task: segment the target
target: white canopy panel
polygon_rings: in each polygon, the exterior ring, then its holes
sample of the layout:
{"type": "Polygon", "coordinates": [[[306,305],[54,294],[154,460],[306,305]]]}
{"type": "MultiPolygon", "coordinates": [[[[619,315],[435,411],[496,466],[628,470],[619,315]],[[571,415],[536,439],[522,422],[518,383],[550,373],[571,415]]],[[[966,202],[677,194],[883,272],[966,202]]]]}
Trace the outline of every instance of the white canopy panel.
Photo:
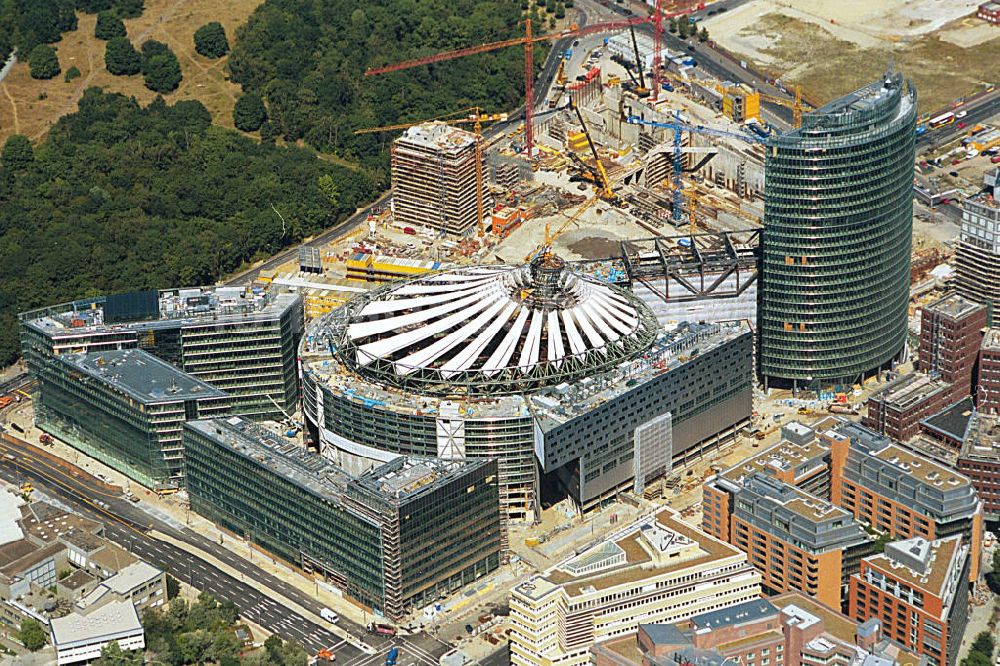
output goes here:
{"type": "Polygon", "coordinates": [[[629,338],[641,327],[640,303],[608,285],[568,270],[561,262],[554,267],[509,266],[462,268],[422,277],[375,293],[369,301],[355,311],[345,330],[358,367],[379,362],[400,377],[430,372],[445,380],[464,373],[479,373],[488,378],[506,370],[528,375],[546,364],[558,368],[573,358],[586,362],[590,356],[602,361],[624,351],[629,338]]]}

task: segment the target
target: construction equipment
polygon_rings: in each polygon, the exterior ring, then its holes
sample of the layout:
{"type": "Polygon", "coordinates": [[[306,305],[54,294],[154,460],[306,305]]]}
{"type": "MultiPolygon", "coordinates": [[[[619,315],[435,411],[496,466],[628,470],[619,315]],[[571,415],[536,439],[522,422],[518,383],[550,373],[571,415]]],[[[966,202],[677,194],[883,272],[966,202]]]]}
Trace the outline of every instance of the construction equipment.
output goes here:
{"type": "Polygon", "coordinates": [[[638,116],[633,115],[625,117],[626,123],[644,125],[671,130],[673,134],[673,163],[672,178],[673,198],[672,217],[676,227],[682,221],[683,193],[682,175],[683,171],[681,141],[682,132],[686,131],[691,133],[738,139],[747,143],[764,144],[768,141],[764,138],[754,134],[733,132],[716,128],[711,128],[701,125],[692,125],[681,120],[679,111],[675,111],[675,119],[668,123],[646,120],[638,116]]]}
{"type": "Polygon", "coordinates": [[[42,433],[39,438],[39,443],[46,445],[51,445],[53,442],[53,437],[48,433],[42,433]]]}
{"type": "Polygon", "coordinates": [[[390,131],[404,129],[429,122],[441,122],[452,125],[463,124],[473,124],[473,129],[476,136],[476,181],[477,223],[478,234],[480,238],[485,236],[482,162],[483,158],[482,141],[482,122],[506,121],[508,117],[507,113],[491,114],[483,114],[480,107],[472,107],[462,111],[429,120],[372,128],[357,129],[354,134],[361,134],[390,131]],[[457,113],[467,114],[466,117],[452,118],[457,113]]]}
{"type": "Polygon", "coordinates": [[[32,484],[29,482],[23,482],[19,488],[21,493],[25,498],[29,498],[34,489],[32,484]]]}
{"type": "Polygon", "coordinates": [[[612,187],[606,171],[601,161],[596,148],[578,105],[571,100],[569,105],[575,112],[583,131],[595,162],[595,167],[599,176],[600,196],[606,200],[613,203],[617,198],[612,187]]]}
{"type": "Polygon", "coordinates": [[[528,262],[541,255],[546,256],[550,255],[553,243],[558,238],[590,208],[603,198],[600,191],[579,206],[559,227],[554,233],[551,233],[549,223],[546,223],[543,244],[536,250],[525,256],[524,261],[528,262]]]}
{"type": "Polygon", "coordinates": [[[489,52],[513,46],[524,47],[525,85],[525,151],[529,158],[533,156],[534,82],[533,47],[534,42],[559,40],[626,28],[630,26],[651,23],[654,28],[653,83],[652,96],[655,101],[659,88],[659,72],[662,61],[662,38],[663,20],[678,16],[686,12],[664,13],[662,7],[664,0],[656,0],[652,16],[594,24],[589,26],[575,27],[560,32],[541,35],[533,35],[531,19],[525,19],[525,33],[522,37],[449,51],[425,57],[367,70],[365,76],[377,75],[445,61],[461,57],[489,52]]]}
{"type": "Polygon", "coordinates": [[[811,106],[803,102],[801,92],[800,86],[795,85],[795,96],[794,100],[789,100],[764,94],[765,93],[758,93],[759,97],[763,100],[789,108],[793,111],[793,127],[798,129],[801,125],[803,110],[812,110],[811,106]]]}
{"type": "MultiPolygon", "coordinates": [[[[635,92],[639,97],[647,97],[650,92],[645,83],[643,71],[643,64],[640,55],[634,26],[629,26],[634,52],[638,81],[633,78],[633,82],[636,85],[635,92]]],[[[630,69],[626,66],[626,72],[632,77],[630,69]]]]}

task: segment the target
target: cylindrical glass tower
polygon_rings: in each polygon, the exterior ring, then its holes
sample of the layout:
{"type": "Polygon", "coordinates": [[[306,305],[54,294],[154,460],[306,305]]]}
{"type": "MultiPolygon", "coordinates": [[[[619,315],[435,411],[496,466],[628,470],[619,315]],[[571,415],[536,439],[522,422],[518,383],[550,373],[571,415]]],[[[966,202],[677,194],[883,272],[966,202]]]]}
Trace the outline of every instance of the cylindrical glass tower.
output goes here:
{"type": "Polygon", "coordinates": [[[907,332],[912,222],[912,190],[915,142],[916,90],[912,83],[891,70],[882,79],[804,116],[801,128],[774,138],[768,146],[765,170],[765,204],[760,329],[760,372],[766,384],[817,386],[854,382],[866,372],[888,365],[904,348],[907,332]]]}

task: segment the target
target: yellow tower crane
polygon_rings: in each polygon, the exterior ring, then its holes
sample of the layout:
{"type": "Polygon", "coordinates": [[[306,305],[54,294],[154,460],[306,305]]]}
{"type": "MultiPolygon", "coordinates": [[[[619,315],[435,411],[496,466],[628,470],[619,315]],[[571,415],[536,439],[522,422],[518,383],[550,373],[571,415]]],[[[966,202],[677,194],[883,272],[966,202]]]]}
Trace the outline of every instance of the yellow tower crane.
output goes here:
{"type": "Polygon", "coordinates": [[[794,100],[789,100],[760,93],[758,93],[761,99],[789,108],[793,111],[793,127],[798,129],[801,125],[803,111],[813,109],[810,105],[802,101],[801,88],[797,84],[795,87],[795,96],[794,100]]]}
{"type": "Polygon", "coordinates": [[[458,112],[422,121],[355,130],[355,134],[386,132],[404,129],[432,122],[439,122],[451,125],[472,124],[476,139],[476,181],[477,225],[479,238],[485,237],[482,160],[483,156],[482,122],[502,122],[508,119],[507,113],[491,114],[484,114],[480,107],[472,107],[458,112]],[[466,114],[465,117],[453,118],[460,114],[466,114]]]}
{"type": "Polygon", "coordinates": [[[542,255],[546,256],[551,254],[553,242],[559,237],[591,207],[603,198],[603,192],[599,192],[583,203],[558,227],[554,233],[550,231],[550,226],[548,222],[546,223],[543,243],[540,248],[532,252],[525,256],[524,261],[528,261],[537,256],[542,255]]]}

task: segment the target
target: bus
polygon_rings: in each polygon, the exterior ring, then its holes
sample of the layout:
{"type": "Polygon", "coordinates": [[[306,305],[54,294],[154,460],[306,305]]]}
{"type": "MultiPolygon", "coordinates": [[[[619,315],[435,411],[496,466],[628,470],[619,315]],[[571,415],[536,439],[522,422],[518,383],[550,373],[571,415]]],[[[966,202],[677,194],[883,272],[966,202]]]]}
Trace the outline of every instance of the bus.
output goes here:
{"type": "Polygon", "coordinates": [[[955,122],[956,117],[953,112],[947,112],[931,119],[928,124],[931,129],[950,124],[955,122]]]}

